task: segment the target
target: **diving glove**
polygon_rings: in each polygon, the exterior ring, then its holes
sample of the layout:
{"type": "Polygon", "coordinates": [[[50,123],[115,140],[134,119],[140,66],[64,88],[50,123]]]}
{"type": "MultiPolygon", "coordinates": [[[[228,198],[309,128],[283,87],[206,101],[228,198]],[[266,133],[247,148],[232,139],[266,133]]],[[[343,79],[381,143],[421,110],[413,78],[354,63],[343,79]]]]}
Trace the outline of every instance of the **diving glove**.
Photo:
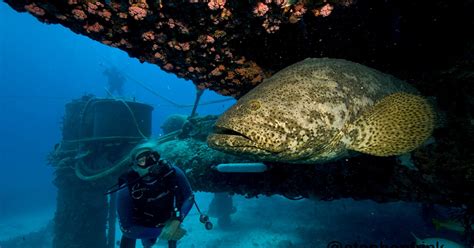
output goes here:
{"type": "Polygon", "coordinates": [[[178,227],[178,228],[175,233],[174,233],[170,239],[170,240],[174,240],[178,241],[179,240],[186,234],[186,230],[181,227],[178,227]]]}
{"type": "Polygon", "coordinates": [[[181,222],[179,220],[173,219],[174,220],[169,220],[165,225],[162,230],[159,239],[162,240],[178,240],[182,238],[185,235],[186,231],[182,228],[180,226],[181,222]]]}

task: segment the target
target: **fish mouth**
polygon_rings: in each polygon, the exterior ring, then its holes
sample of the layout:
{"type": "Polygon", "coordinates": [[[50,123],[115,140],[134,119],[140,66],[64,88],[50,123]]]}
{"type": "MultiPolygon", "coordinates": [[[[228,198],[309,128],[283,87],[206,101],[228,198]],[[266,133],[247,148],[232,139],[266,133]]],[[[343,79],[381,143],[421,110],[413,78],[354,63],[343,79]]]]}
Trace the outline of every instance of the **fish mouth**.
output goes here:
{"type": "Polygon", "coordinates": [[[247,136],[243,134],[232,129],[227,128],[223,127],[215,126],[214,129],[213,134],[223,135],[228,136],[235,136],[240,137],[247,140],[251,141],[251,139],[247,136]]]}
{"type": "Polygon", "coordinates": [[[234,153],[263,154],[269,155],[275,153],[268,150],[262,148],[258,146],[258,144],[249,137],[244,134],[232,129],[220,126],[215,126],[213,132],[208,137],[207,142],[210,147],[219,150],[226,152],[234,153]]]}

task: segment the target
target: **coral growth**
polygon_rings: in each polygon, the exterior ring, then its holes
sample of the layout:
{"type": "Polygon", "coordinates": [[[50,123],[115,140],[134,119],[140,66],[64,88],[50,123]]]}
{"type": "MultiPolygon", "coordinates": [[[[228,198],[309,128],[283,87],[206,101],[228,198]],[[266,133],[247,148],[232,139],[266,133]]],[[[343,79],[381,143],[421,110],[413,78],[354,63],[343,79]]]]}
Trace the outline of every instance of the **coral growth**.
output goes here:
{"type": "Polygon", "coordinates": [[[265,3],[259,2],[258,2],[256,7],[254,8],[253,13],[257,16],[263,16],[267,13],[269,9],[267,5],[265,3]]]}
{"type": "Polygon", "coordinates": [[[284,65],[307,56],[325,56],[315,44],[324,44],[331,36],[335,36],[336,32],[326,30],[329,25],[319,23],[324,17],[331,16],[337,17],[334,11],[338,8],[345,8],[353,4],[353,0],[331,0],[325,1],[255,0],[248,2],[222,0],[173,2],[136,0],[120,1],[89,1],[67,0],[67,4],[47,3],[36,0],[19,0],[12,3],[32,13],[43,21],[62,23],[75,31],[89,36],[105,44],[123,49],[133,57],[138,57],[140,61],[153,63],[186,79],[190,80],[201,87],[209,88],[222,94],[240,96],[284,65]],[[307,53],[306,44],[302,45],[303,40],[314,47],[314,52],[307,53]]]}
{"type": "Polygon", "coordinates": [[[155,35],[153,31],[149,31],[142,34],[142,39],[145,41],[153,41],[155,39],[155,35]]]}
{"type": "Polygon", "coordinates": [[[87,33],[97,33],[103,30],[105,28],[102,25],[97,22],[96,22],[92,25],[85,25],[84,28],[85,29],[87,33]]]}
{"type": "Polygon", "coordinates": [[[83,20],[87,19],[87,15],[83,10],[79,9],[74,9],[73,8],[72,13],[75,19],[79,20],[83,20]]]}
{"type": "Polygon", "coordinates": [[[129,7],[129,12],[130,16],[132,16],[135,20],[140,21],[144,19],[147,15],[147,10],[141,7],[137,6],[133,6],[129,7]]]}
{"type": "Polygon", "coordinates": [[[314,9],[313,12],[315,16],[320,16],[325,17],[329,16],[332,12],[334,8],[332,5],[328,4],[327,4],[322,7],[318,9],[314,9]]]}
{"type": "Polygon", "coordinates": [[[222,75],[223,71],[225,70],[225,66],[224,65],[220,65],[218,66],[213,70],[210,72],[210,75],[214,76],[218,76],[222,75]]]}
{"type": "Polygon", "coordinates": [[[104,18],[106,21],[110,21],[110,19],[112,15],[112,13],[111,12],[107,10],[103,10],[103,11],[98,12],[98,15],[104,18]]]}
{"type": "Polygon", "coordinates": [[[190,44],[187,42],[180,43],[175,40],[171,40],[173,41],[169,41],[168,44],[169,47],[175,49],[179,51],[188,51],[190,48],[190,44]]]}
{"type": "Polygon", "coordinates": [[[234,70],[239,75],[245,78],[255,85],[263,81],[264,77],[262,73],[262,69],[254,62],[248,62],[243,66],[234,70]]]}
{"type": "Polygon", "coordinates": [[[208,3],[209,10],[210,9],[212,10],[223,9],[226,3],[226,0],[210,0],[208,3]]]}
{"type": "Polygon", "coordinates": [[[173,70],[174,68],[174,66],[170,63],[168,63],[164,65],[163,68],[164,70],[169,71],[173,70]]]}
{"type": "Polygon", "coordinates": [[[45,11],[45,10],[39,7],[34,3],[30,3],[32,4],[25,5],[25,9],[31,13],[37,16],[44,16],[46,12],[45,11]]]}

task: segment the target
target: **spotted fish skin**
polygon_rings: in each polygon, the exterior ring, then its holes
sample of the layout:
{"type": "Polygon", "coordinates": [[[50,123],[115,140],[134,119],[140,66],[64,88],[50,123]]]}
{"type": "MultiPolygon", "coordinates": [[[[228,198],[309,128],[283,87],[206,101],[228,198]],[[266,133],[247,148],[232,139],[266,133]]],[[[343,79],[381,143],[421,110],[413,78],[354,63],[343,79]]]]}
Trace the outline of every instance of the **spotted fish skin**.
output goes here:
{"type": "Polygon", "coordinates": [[[414,87],[392,76],[360,64],[340,59],[318,58],[309,58],[285,68],[263,82],[241,98],[219,118],[215,125],[215,132],[208,137],[208,145],[215,149],[238,155],[246,155],[259,160],[295,163],[308,163],[323,162],[347,156],[349,151],[348,147],[350,127],[362,114],[383,98],[397,92],[404,92],[412,94],[419,94],[414,87]]]}

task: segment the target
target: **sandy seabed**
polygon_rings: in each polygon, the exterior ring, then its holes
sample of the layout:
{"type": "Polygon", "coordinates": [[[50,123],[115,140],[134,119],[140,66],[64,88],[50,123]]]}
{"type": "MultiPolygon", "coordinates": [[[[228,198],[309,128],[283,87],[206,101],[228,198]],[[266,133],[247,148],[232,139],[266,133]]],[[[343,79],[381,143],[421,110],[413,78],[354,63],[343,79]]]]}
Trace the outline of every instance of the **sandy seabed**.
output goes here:
{"type": "MultiPolygon", "coordinates": [[[[308,200],[289,200],[281,196],[263,197],[247,199],[241,196],[234,196],[234,206],[238,209],[232,216],[232,225],[224,229],[218,226],[216,218],[210,218],[214,225],[213,230],[206,230],[199,220],[199,214],[194,206],[182,225],[188,232],[178,243],[178,247],[195,248],[251,248],[256,247],[289,248],[294,247],[303,248],[310,247],[319,248],[328,247],[328,243],[335,241],[345,244],[376,244],[401,245],[413,242],[410,232],[416,233],[423,237],[430,231],[426,224],[420,218],[420,204],[412,203],[397,203],[379,204],[369,201],[340,200],[328,202],[324,202],[308,200]]],[[[33,246],[21,237],[30,238],[31,233],[43,229],[50,223],[54,215],[54,208],[48,208],[37,212],[25,213],[0,220],[0,240],[18,239],[12,247],[5,245],[0,248],[51,248],[52,233],[46,231],[45,242],[38,242],[33,246]],[[22,246],[21,242],[29,245],[22,246]]],[[[206,211],[212,198],[212,193],[196,193],[196,199],[202,210],[206,211]]],[[[117,225],[116,237],[118,246],[121,235],[120,230],[117,225]]],[[[154,247],[167,247],[166,242],[160,241],[154,247]]],[[[141,242],[137,240],[137,248],[142,248],[141,242]]]]}

